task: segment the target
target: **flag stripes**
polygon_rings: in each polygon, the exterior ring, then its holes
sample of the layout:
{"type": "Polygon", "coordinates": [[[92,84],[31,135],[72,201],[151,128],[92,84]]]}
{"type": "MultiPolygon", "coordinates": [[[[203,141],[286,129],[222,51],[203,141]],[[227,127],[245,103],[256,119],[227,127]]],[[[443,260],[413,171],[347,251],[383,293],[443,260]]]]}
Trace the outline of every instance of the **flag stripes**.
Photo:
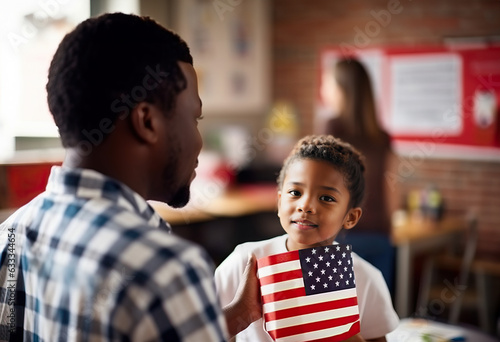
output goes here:
{"type": "Polygon", "coordinates": [[[323,255],[320,248],[312,249],[310,255],[308,250],[294,251],[266,257],[258,260],[258,273],[263,303],[263,311],[266,330],[275,341],[285,342],[326,341],[340,341],[354,335],[359,332],[359,313],[357,302],[356,290],[353,284],[347,285],[347,280],[354,281],[348,277],[352,271],[351,261],[342,266],[345,278],[335,278],[337,270],[332,262],[327,262],[327,256],[331,260],[351,260],[349,247],[341,251],[336,247],[336,252],[326,247],[323,255]],[[306,294],[306,282],[309,290],[306,294]]]}

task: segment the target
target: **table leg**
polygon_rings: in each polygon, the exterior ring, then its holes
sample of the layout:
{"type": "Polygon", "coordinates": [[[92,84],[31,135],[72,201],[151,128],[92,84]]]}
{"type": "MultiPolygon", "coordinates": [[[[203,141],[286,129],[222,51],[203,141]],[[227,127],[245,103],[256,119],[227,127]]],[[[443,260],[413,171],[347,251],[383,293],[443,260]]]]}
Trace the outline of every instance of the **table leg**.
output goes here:
{"type": "Polygon", "coordinates": [[[412,271],[412,267],[410,245],[409,243],[404,243],[397,247],[397,270],[396,277],[397,275],[396,294],[396,311],[401,319],[409,316],[409,307],[410,297],[412,293],[412,288],[410,282],[410,276],[412,271]]]}

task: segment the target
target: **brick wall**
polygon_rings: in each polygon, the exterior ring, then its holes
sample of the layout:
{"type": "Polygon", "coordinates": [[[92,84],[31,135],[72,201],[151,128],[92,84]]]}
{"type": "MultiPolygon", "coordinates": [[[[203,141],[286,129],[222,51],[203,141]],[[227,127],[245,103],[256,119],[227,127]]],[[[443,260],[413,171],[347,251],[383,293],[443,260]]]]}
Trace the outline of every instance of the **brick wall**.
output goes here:
{"type": "MultiPolygon", "coordinates": [[[[420,44],[438,44],[448,37],[500,36],[500,0],[400,0],[354,0],[346,1],[324,0],[274,0],[272,5],[273,31],[273,98],[289,100],[296,106],[302,122],[302,134],[313,133],[314,107],[318,81],[318,53],[324,46],[338,46],[342,43],[354,44],[357,31],[371,29],[367,24],[374,20],[374,14],[382,10],[394,10],[389,22],[369,39],[368,46],[393,45],[410,46],[420,44]]],[[[402,187],[403,192],[430,183],[437,183],[442,191],[448,210],[454,213],[462,214],[472,207],[478,213],[480,236],[478,253],[485,256],[500,258],[500,172],[500,161],[495,162],[431,158],[415,165],[415,172],[405,178],[402,187]]]]}

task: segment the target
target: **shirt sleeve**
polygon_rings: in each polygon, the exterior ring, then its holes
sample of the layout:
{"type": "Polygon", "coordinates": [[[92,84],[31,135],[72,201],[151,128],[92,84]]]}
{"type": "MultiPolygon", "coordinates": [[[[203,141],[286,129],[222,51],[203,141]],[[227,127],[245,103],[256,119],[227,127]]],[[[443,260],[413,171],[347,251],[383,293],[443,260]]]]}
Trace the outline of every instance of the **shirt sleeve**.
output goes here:
{"type": "Polygon", "coordinates": [[[355,271],[358,296],[358,302],[360,313],[361,336],[366,339],[371,339],[384,336],[396,328],[399,323],[399,319],[393,307],[389,291],[381,272],[363,259],[359,258],[355,267],[355,271]],[[356,272],[356,266],[360,266],[362,272],[356,272]]]}
{"type": "Polygon", "coordinates": [[[224,341],[228,340],[226,322],[215,291],[215,286],[213,278],[213,269],[207,261],[208,255],[196,247],[192,246],[182,252],[182,257],[169,259],[163,267],[159,267],[157,273],[153,275],[154,282],[147,282],[153,285],[153,289],[146,290],[138,286],[131,286],[127,297],[129,302],[124,306],[134,306],[138,308],[135,312],[142,312],[141,317],[137,317],[136,323],[128,336],[133,341],[183,341],[187,342],[210,341],[224,341]]]}
{"type": "Polygon", "coordinates": [[[216,289],[222,308],[229,304],[233,300],[239,285],[240,281],[248,260],[248,255],[243,252],[241,246],[237,246],[233,252],[219,265],[215,271],[215,277],[216,289]]]}

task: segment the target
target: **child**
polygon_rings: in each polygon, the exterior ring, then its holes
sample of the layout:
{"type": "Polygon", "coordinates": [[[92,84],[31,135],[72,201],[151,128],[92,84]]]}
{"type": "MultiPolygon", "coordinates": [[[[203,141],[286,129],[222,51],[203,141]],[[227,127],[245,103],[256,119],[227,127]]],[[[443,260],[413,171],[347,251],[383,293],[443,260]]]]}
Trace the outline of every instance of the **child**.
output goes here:
{"type": "MultiPolygon", "coordinates": [[[[282,226],[287,234],[263,241],[240,244],[216,270],[215,276],[218,294],[223,306],[231,302],[241,280],[249,254],[254,254],[258,258],[289,251],[319,246],[332,245],[341,228],[350,229],[356,225],[362,214],[361,204],[364,194],[365,183],[362,156],[350,145],[329,135],[306,136],[298,142],[285,161],[278,178],[278,214],[282,226]]],[[[399,320],[392,306],[390,295],[380,271],[354,253],[353,259],[360,317],[361,336],[368,341],[385,341],[385,335],[397,327],[399,320]]],[[[260,342],[272,340],[263,327],[262,319],[258,319],[238,335],[236,341],[260,342]]]]}

